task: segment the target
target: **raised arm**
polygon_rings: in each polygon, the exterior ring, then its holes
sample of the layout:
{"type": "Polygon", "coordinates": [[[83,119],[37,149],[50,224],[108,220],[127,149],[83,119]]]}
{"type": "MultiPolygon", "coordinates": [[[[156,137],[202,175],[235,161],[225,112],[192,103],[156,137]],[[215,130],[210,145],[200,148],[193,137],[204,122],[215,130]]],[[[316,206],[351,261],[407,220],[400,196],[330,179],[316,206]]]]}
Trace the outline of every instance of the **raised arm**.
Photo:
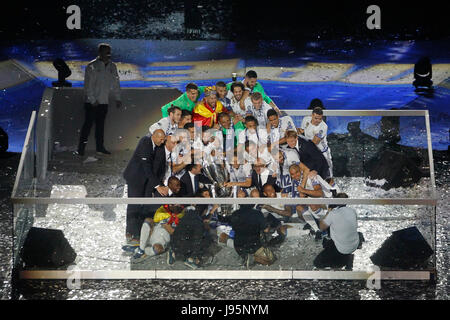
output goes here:
{"type": "Polygon", "coordinates": [[[304,164],[301,162],[300,162],[299,166],[302,173],[302,180],[300,184],[301,187],[304,188],[305,188],[309,173],[310,173],[310,169],[304,164]]]}
{"type": "Polygon", "coordinates": [[[319,184],[312,187],[315,189],[313,190],[306,189],[301,186],[298,186],[298,191],[301,193],[303,193],[311,197],[323,197],[323,192],[321,187],[319,184]]]}
{"type": "Polygon", "coordinates": [[[289,217],[293,216],[292,215],[291,207],[286,205],[284,206],[284,210],[279,209],[272,207],[274,206],[268,205],[263,205],[262,208],[268,210],[268,211],[276,213],[283,216],[289,217]]]}
{"type": "Polygon", "coordinates": [[[252,178],[250,177],[245,180],[247,181],[241,182],[228,182],[224,183],[225,188],[226,187],[230,187],[235,186],[243,187],[247,188],[251,186],[252,182],[252,178]]]}

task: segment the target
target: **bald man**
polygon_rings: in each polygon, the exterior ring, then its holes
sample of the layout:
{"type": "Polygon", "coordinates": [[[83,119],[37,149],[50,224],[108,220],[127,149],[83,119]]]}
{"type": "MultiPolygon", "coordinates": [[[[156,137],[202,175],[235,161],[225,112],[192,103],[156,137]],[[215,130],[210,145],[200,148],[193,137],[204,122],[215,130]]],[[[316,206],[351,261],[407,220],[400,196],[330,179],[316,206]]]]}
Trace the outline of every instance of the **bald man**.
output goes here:
{"type": "Polygon", "coordinates": [[[174,135],[168,135],[164,144],[163,144],[156,149],[155,154],[153,165],[153,171],[155,180],[154,184],[155,186],[154,188],[162,195],[166,197],[169,194],[165,191],[167,184],[168,180],[171,176],[176,175],[179,171],[179,167],[177,171],[177,164],[179,161],[180,155],[176,152],[178,151],[176,147],[181,137],[174,135]]]}
{"type": "MultiPolygon", "coordinates": [[[[140,139],[135,151],[126,168],[123,174],[128,186],[128,197],[151,197],[153,193],[153,189],[158,185],[158,181],[155,177],[154,170],[154,159],[156,150],[163,144],[166,138],[164,131],[159,129],[150,134],[150,133],[140,139]]],[[[137,241],[139,240],[142,216],[147,209],[144,205],[129,204],[127,208],[126,235],[128,242],[137,241]]]]}

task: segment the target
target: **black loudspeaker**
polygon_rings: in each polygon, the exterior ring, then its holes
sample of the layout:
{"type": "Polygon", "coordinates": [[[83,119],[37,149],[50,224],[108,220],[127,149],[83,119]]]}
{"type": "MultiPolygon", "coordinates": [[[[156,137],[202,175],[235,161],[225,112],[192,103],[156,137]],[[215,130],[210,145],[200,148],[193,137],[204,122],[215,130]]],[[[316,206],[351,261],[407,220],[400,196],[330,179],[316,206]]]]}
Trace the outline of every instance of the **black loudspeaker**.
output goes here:
{"type": "Polygon", "coordinates": [[[416,227],[412,227],[396,231],[395,231],[370,258],[373,263],[381,267],[385,267],[405,269],[409,269],[424,263],[433,253],[432,249],[416,227]]]}
{"type": "Polygon", "coordinates": [[[410,187],[417,183],[423,175],[422,171],[409,159],[401,153],[389,150],[385,150],[368,169],[368,176],[369,180],[366,180],[366,184],[380,187],[385,190],[388,190],[392,188],[405,187],[410,187]],[[386,180],[382,183],[375,182],[372,180],[382,180],[386,180]]]}
{"type": "Polygon", "coordinates": [[[27,267],[47,267],[54,268],[63,266],[74,262],[77,255],[65,237],[61,230],[47,229],[32,227],[28,233],[21,252],[21,257],[27,267]]]}
{"type": "Polygon", "coordinates": [[[0,127],[0,154],[3,153],[4,153],[8,150],[9,146],[8,136],[6,132],[0,127]]]}

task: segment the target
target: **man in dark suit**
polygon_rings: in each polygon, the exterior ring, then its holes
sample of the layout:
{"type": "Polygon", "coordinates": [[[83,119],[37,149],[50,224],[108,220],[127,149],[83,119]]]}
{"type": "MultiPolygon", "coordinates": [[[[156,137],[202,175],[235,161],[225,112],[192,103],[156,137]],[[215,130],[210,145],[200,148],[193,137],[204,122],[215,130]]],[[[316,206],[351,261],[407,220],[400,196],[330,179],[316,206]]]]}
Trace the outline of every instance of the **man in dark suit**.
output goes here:
{"type": "MultiPolygon", "coordinates": [[[[164,203],[154,204],[144,205],[145,208],[140,216],[141,219],[140,224],[140,232],[139,243],[135,243],[128,245],[123,246],[122,248],[124,251],[136,253],[137,248],[141,248],[141,255],[143,254],[149,238],[150,238],[154,224],[153,220],[155,213],[164,203]]],[[[168,187],[163,187],[168,193],[167,197],[174,197],[178,196],[181,186],[180,180],[175,176],[171,176],[168,181],[168,187]]],[[[162,195],[158,190],[155,190],[154,195],[155,198],[166,197],[166,195],[162,195]]]]}
{"type": "Polygon", "coordinates": [[[251,187],[256,187],[261,195],[263,192],[263,186],[267,183],[273,185],[276,191],[277,192],[281,192],[281,188],[277,184],[277,177],[273,175],[267,167],[263,159],[258,158],[253,166],[253,169],[251,175],[251,187]]]}
{"type": "Polygon", "coordinates": [[[162,187],[167,186],[168,178],[176,173],[173,169],[177,162],[178,156],[175,152],[175,147],[178,142],[178,137],[171,135],[167,135],[165,143],[156,148],[155,153],[153,165],[153,173],[155,177],[156,185],[155,185],[160,194],[164,196],[168,196],[168,189],[162,187]]]}
{"type": "Polygon", "coordinates": [[[207,184],[212,184],[213,182],[208,178],[201,173],[202,167],[200,164],[189,164],[186,168],[186,172],[180,179],[182,184],[181,191],[182,196],[187,197],[194,197],[196,193],[200,187],[200,183],[207,184]]]}
{"type": "Polygon", "coordinates": [[[296,131],[290,130],[286,132],[286,141],[289,148],[296,150],[300,158],[300,161],[308,167],[311,171],[314,170],[323,178],[326,179],[330,177],[330,172],[328,163],[326,159],[314,143],[310,141],[304,139],[298,136],[296,131]]]}
{"type": "MultiPolygon", "coordinates": [[[[141,138],[132,157],[129,162],[123,174],[128,186],[128,197],[152,197],[153,189],[157,186],[158,182],[155,177],[153,170],[155,151],[158,147],[162,145],[165,139],[165,133],[161,130],[157,130],[151,135],[147,135],[141,138]]],[[[131,204],[127,206],[126,232],[127,240],[135,239],[136,241],[139,237],[140,227],[139,220],[141,211],[145,208],[141,205],[135,204],[131,204]]]]}

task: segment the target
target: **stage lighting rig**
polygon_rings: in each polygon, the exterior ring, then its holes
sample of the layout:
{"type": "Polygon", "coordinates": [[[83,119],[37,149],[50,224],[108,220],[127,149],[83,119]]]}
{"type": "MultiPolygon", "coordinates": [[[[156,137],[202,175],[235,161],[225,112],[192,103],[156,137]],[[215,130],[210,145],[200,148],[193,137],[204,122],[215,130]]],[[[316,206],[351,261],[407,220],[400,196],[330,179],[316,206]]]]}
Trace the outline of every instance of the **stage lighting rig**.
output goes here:
{"type": "Polygon", "coordinates": [[[65,80],[65,79],[69,77],[72,73],[70,69],[63,59],[59,58],[58,58],[53,61],[53,65],[58,72],[58,81],[56,81],[52,82],[52,86],[55,87],[72,87],[71,83],[65,80]]]}
{"type": "Polygon", "coordinates": [[[416,88],[417,89],[424,88],[428,89],[432,89],[433,81],[431,80],[432,78],[432,66],[429,58],[427,57],[423,57],[418,60],[414,67],[414,79],[413,84],[416,88]]]}

